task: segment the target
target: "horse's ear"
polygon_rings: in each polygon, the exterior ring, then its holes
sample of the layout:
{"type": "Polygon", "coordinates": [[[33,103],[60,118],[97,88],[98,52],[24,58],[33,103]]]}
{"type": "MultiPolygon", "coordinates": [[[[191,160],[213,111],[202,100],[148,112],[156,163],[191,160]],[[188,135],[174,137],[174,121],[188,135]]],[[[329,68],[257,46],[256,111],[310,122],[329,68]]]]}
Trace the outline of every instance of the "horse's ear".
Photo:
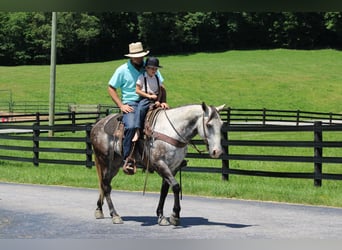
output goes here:
{"type": "Polygon", "coordinates": [[[218,112],[222,110],[225,106],[225,104],[222,105],[217,107],[216,108],[216,109],[218,112]]]}
{"type": "Polygon", "coordinates": [[[208,108],[206,104],[204,103],[206,102],[202,102],[202,108],[205,113],[208,108]]]}

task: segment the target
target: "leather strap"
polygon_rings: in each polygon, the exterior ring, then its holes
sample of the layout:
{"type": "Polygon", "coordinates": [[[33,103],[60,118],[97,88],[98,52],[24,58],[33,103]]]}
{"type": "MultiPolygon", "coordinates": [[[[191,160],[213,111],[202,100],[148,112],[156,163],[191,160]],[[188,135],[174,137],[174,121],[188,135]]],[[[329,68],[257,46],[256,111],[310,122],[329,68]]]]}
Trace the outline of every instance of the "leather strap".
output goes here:
{"type": "Polygon", "coordinates": [[[158,109],[150,111],[147,113],[145,121],[145,125],[144,132],[147,137],[151,137],[154,139],[156,139],[164,141],[176,147],[177,147],[181,148],[186,146],[188,144],[183,142],[182,142],[171,137],[165,134],[159,132],[153,131],[152,127],[154,127],[154,124],[157,114],[163,109],[159,108],[158,109]]]}
{"type": "Polygon", "coordinates": [[[166,142],[176,147],[181,148],[186,146],[188,144],[183,142],[182,142],[166,135],[165,134],[154,131],[153,131],[151,136],[155,139],[161,140],[166,142]]]}

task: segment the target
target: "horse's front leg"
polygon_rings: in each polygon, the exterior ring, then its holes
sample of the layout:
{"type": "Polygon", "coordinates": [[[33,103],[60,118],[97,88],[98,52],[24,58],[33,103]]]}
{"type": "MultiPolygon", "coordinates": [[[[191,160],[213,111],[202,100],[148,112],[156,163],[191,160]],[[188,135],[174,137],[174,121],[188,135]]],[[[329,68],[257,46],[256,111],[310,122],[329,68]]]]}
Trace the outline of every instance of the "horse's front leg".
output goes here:
{"type": "Polygon", "coordinates": [[[160,198],[157,210],[158,221],[159,225],[169,225],[170,223],[173,225],[179,225],[180,223],[180,209],[181,211],[179,195],[180,190],[180,186],[174,177],[174,176],[168,167],[164,162],[162,162],[157,169],[158,173],[162,176],[163,180],[160,194],[160,198]],[[174,203],[173,212],[171,215],[168,224],[163,214],[163,210],[166,197],[168,192],[169,186],[171,186],[174,194],[174,203]],[[160,223],[163,222],[162,224],[160,223]]]}
{"type": "Polygon", "coordinates": [[[178,226],[180,223],[180,209],[181,211],[180,203],[180,199],[179,195],[180,191],[180,186],[175,180],[175,184],[171,186],[174,194],[174,203],[173,212],[170,217],[169,220],[172,225],[178,226]]]}
{"type": "Polygon", "coordinates": [[[168,193],[169,188],[169,184],[166,182],[164,178],[163,177],[162,184],[160,192],[160,197],[156,213],[157,213],[158,219],[158,224],[162,226],[169,225],[170,225],[169,221],[164,217],[163,213],[165,201],[168,193]]]}

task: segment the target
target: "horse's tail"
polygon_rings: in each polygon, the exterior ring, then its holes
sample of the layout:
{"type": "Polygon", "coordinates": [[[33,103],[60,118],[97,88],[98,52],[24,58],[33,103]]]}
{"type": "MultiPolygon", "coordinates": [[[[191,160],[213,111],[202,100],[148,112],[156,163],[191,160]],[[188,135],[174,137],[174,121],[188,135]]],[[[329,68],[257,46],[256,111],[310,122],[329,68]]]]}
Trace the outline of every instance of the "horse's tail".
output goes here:
{"type": "Polygon", "coordinates": [[[102,183],[103,177],[100,165],[98,159],[98,158],[95,153],[94,159],[95,157],[95,162],[97,173],[97,174],[99,181],[99,188],[102,189],[101,187],[102,183]]]}

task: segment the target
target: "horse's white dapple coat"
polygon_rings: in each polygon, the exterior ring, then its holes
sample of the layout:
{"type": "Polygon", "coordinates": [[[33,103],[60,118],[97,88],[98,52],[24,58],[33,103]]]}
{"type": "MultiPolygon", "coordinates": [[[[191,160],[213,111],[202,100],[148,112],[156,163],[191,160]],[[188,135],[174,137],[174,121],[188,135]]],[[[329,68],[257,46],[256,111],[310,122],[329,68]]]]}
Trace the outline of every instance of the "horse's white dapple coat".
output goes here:
{"type": "MultiPolygon", "coordinates": [[[[206,142],[210,157],[217,158],[222,154],[221,139],[221,132],[222,122],[218,112],[225,106],[213,107],[202,103],[202,105],[188,105],[161,111],[156,116],[152,131],[164,134],[182,143],[185,143],[183,147],[175,146],[165,141],[151,137],[140,143],[141,147],[137,147],[135,156],[139,157],[143,151],[150,156],[150,160],[148,164],[148,168],[157,172],[162,178],[162,185],[160,193],[160,198],[157,210],[158,221],[159,225],[179,225],[180,221],[180,204],[179,197],[180,187],[174,176],[184,164],[184,159],[187,152],[187,145],[194,136],[198,135],[206,142]],[[163,210],[166,197],[170,186],[174,194],[174,201],[173,212],[169,218],[164,217],[163,210]]],[[[102,209],[104,197],[106,199],[114,224],[124,223],[115,209],[110,196],[112,179],[118,172],[123,163],[121,156],[115,153],[113,149],[113,135],[105,131],[104,127],[108,125],[109,119],[113,119],[113,115],[104,118],[95,124],[91,132],[91,138],[95,156],[95,160],[99,181],[100,193],[95,214],[96,218],[104,218],[102,209]]]]}

